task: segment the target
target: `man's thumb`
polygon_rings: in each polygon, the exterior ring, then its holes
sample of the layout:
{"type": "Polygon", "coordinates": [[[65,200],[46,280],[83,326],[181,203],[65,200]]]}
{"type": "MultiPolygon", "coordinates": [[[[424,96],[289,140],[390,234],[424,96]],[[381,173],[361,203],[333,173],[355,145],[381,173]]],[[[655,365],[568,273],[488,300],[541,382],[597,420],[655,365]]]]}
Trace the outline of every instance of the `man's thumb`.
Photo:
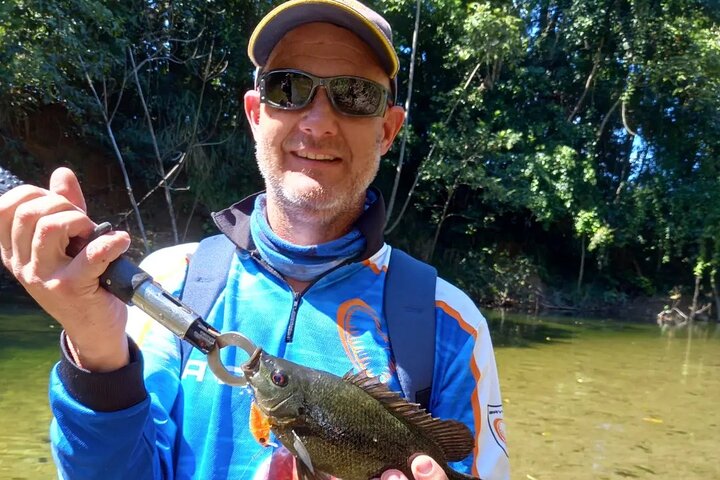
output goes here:
{"type": "Polygon", "coordinates": [[[50,191],[63,196],[69,201],[79,208],[84,212],[87,212],[86,203],[78,180],[73,171],[64,167],[60,167],[53,172],[50,179],[49,187],[50,191]]]}

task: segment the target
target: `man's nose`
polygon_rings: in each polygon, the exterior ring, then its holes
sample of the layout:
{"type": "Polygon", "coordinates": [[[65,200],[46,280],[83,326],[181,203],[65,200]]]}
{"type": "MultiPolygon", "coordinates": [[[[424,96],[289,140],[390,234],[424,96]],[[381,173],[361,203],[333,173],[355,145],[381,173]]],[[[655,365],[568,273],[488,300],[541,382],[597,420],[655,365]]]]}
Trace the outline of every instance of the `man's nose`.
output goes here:
{"type": "Polygon", "coordinates": [[[299,123],[299,128],[305,133],[317,137],[331,136],[337,134],[337,114],[328,97],[327,90],[323,87],[318,87],[316,91],[313,99],[307,107],[302,110],[302,117],[299,123]]]}

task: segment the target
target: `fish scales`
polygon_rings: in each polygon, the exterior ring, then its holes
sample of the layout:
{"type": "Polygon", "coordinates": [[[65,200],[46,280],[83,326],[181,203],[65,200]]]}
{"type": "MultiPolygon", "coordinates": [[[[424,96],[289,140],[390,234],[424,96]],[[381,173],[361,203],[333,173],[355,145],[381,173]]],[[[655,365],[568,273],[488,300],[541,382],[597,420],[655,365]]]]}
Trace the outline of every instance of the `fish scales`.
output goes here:
{"type": "MultiPolygon", "coordinates": [[[[419,451],[425,452],[436,458],[443,458],[437,446],[414,431],[411,425],[390,413],[382,404],[365,393],[358,387],[335,378],[323,377],[307,385],[309,401],[303,422],[305,426],[296,428],[295,431],[307,449],[315,467],[345,480],[364,479],[378,476],[388,468],[398,466],[419,451]]],[[[290,442],[288,434],[280,434],[281,441],[286,439],[290,442]]]]}
{"type": "Polygon", "coordinates": [[[434,419],[416,406],[402,399],[377,380],[363,374],[338,377],[329,373],[311,369],[258,351],[244,367],[246,376],[255,396],[256,404],[268,418],[272,429],[278,439],[303,463],[309,459],[312,469],[346,480],[365,480],[376,477],[389,468],[399,469],[411,478],[408,460],[419,452],[430,455],[444,468],[450,479],[465,479],[474,478],[454,471],[447,465],[448,461],[460,460],[473,449],[472,435],[465,425],[458,422],[434,419]]]}

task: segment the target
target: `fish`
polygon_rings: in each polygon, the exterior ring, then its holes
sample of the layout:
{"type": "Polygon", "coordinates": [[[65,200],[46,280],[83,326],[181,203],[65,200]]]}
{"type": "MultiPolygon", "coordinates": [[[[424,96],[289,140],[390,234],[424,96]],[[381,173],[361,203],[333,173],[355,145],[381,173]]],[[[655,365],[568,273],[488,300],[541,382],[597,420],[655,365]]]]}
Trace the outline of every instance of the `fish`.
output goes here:
{"type": "Polygon", "coordinates": [[[324,371],[311,368],[274,356],[258,348],[242,367],[244,375],[253,394],[255,404],[267,421],[277,440],[295,456],[299,478],[306,480],[319,480],[333,477],[344,480],[366,480],[379,477],[387,469],[399,469],[409,478],[413,478],[410,467],[411,460],[420,453],[429,455],[440,465],[450,480],[481,480],[452,469],[447,463],[464,459],[475,448],[471,430],[462,422],[434,418],[417,404],[410,402],[391,390],[376,377],[370,376],[364,371],[356,374],[351,371],[341,377],[324,371]]]}

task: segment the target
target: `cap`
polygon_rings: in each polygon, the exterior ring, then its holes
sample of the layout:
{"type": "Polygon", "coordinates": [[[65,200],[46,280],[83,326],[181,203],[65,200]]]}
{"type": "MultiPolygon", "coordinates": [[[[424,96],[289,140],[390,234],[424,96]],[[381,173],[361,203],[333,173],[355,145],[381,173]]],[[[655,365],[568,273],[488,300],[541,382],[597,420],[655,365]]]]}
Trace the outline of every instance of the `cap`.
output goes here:
{"type": "Polygon", "coordinates": [[[273,48],[287,32],[303,24],[317,22],[327,22],[351,31],[369,45],[379,60],[382,67],[392,81],[393,95],[396,95],[396,78],[399,68],[399,61],[392,40],[392,30],[388,22],[379,14],[356,0],[290,0],[273,9],[262,19],[253,32],[249,40],[248,53],[251,60],[257,67],[262,68],[266,63],[273,48]]]}

